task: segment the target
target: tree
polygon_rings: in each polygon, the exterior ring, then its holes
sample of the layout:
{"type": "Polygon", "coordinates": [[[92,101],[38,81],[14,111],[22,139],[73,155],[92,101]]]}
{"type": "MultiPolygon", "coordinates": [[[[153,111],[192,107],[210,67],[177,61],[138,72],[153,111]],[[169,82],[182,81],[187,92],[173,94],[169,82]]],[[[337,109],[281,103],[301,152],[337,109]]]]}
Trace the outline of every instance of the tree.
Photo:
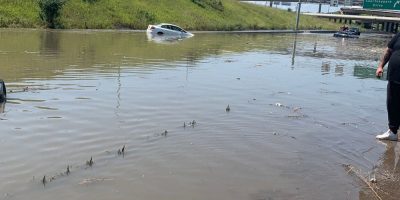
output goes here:
{"type": "Polygon", "coordinates": [[[60,25],[58,21],[59,15],[60,17],[60,12],[63,6],[66,2],[68,0],[38,0],[38,4],[40,9],[40,18],[45,22],[47,27],[52,28],[56,28],[60,27],[60,25]]]}

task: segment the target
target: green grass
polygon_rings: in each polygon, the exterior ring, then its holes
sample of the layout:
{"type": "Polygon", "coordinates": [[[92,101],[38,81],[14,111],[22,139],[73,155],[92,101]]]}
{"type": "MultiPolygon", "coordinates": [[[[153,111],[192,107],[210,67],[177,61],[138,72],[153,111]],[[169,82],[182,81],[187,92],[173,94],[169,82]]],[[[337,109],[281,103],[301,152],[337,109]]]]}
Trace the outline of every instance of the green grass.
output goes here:
{"type": "MultiPolygon", "coordinates": [[[[59,20],[62,27],[68,29],[146,29],[149,24],[165,22],[177,24],[188,30],[259,30],[264,29],[268,30],[289,29],[293,29],[295,22],[295,13],[272,8],[241,3],[236,0],[128,0],[68,0],[61,12],[61,16],[59,20]]],[[[44,23],[39,19],[39,9],[36,0],[0,0],[0,27],[44,27],[44,23]]],[[[338,25],[325,20],[309,16],[301,16],[300,29],[327,29],[336,30],[338,25]]]]}

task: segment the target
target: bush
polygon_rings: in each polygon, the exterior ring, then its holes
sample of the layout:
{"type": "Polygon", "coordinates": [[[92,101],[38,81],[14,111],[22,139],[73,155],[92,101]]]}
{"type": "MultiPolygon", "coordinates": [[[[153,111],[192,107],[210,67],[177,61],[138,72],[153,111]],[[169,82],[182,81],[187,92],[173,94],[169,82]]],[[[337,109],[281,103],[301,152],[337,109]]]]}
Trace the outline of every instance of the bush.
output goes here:
{"type": "Polygon", "coordinates": [[[58,19],[60,15],[60,12],[63,6],[66,2],[66,0],[38,0],[38,4],[40,9],[40,16],[41,20],[45,22],[47,27],[50,28],[59,28],[60,26],[58,19]]]}

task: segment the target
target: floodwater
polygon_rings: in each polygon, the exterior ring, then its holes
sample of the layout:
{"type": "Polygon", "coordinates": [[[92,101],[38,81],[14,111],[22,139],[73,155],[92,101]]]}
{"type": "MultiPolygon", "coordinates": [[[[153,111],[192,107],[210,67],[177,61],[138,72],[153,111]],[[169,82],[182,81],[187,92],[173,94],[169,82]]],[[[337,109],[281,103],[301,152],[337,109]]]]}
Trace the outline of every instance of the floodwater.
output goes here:
{"type": "MultiPolygon", "coordinates": [[[[361,179],[349,171],[349,166],[364,175],[382,170],[398,178],[396,143],[380,143],[373,137],[387,128],[385,104],[386,81],[374,78],[375,67],[390,35],[363,35],[358,39],[339,39],[327,34],[301,34],[231,33],[195,33],[194,37],[182,40],[149,40],[144,32],[116,31],[55,31],[2,29],[0,33],[0,78],[6,81],[8,101],[0,107],[0,199],[92,199],[193,200],[216,199],[220,200],[303,199],[373,199],[373,194],[361,179]],[[124,154],[117,152],[125,145],[124,154]],[[93,165],[86,165],[92,156],[93,165]],[[67,175],[67,165],[71,171],[67,175]]],[[[378,184],[382,179],[378,176],[378,184]]]]}

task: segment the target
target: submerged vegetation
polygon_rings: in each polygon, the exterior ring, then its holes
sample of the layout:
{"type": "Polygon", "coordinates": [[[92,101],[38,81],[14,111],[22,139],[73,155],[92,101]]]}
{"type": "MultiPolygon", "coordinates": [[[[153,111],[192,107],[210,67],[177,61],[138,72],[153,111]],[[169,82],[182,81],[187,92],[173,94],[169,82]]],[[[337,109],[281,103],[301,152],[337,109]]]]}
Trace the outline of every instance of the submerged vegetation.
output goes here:
{"type": "MultiPolygon", "coordinates": [[[[249,30],[272,29],[292,29],[295,23],[295,13],[277,9],[243,3],[236,0],[174,0],[173,2],[169,0],[52,0],[0,0],[0,27],[11,27],[34,28],[44,27],[74,29],[72,28],[85,29],[146,29],[149,24],[164,22],[175,23],[189,30],[249,30]]],[[[329,22],[329,21],[308,16],[302,16],[300,23],[300,29],[336,29],[337,25],[329,22]]]]}

